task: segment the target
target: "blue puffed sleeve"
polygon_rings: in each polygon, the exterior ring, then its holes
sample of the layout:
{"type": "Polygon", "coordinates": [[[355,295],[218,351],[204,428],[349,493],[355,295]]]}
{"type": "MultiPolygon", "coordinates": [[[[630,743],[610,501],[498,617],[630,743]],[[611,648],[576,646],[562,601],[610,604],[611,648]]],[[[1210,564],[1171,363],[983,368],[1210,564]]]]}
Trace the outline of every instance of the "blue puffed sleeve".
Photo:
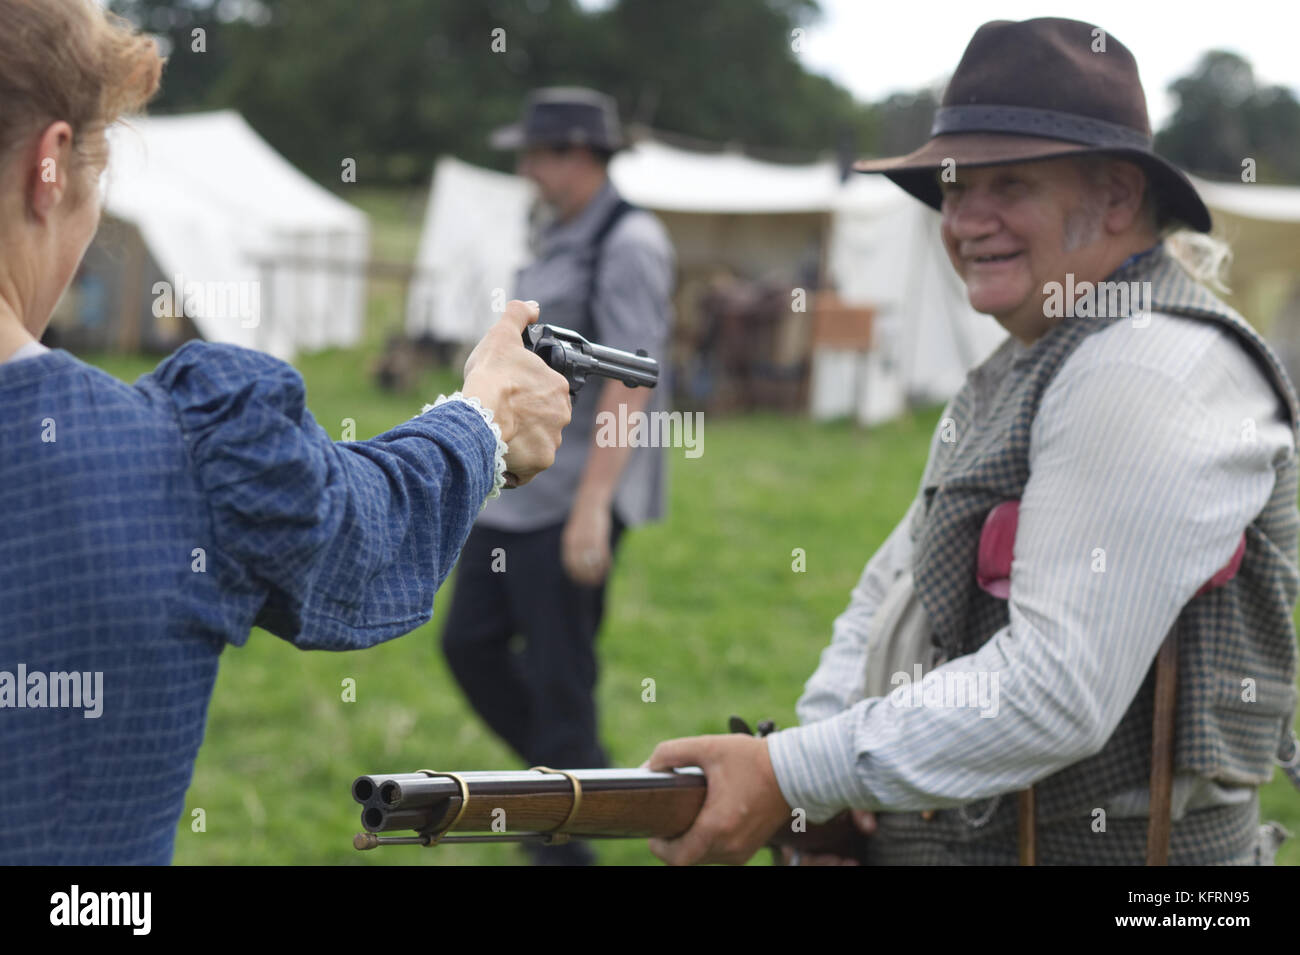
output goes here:
{"type": "Polygon", "coordinates": [[[264,596],[254,622],[303,648],[354,650],[406,633],[430,619],[435,592],[453,566],[493,480],[495,436],[475,410],[462,402],[447,403],[366,442],[334,442],[306,409],[304,383],[294,368],[265,354],[233,346],[191,342],[163,362],[151,376],[175,407],[198,485],[208,504],[213,535],[232,591],[264,596]]]}

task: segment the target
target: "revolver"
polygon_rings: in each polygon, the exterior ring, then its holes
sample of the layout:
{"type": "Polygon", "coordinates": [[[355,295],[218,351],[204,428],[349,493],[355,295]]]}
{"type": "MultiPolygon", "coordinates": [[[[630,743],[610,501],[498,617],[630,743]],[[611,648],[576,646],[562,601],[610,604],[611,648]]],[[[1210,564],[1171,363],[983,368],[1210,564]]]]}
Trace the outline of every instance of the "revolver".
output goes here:
{"type": "Polygon", "coordinates": [[[619,381],[628,386],[653,388],[658,384],[659,364],[642,349],[632,353],[589,342],[580,334],[571,330],[548,324],[531,324],[523,331],[523,342],[526,348],[538,355],[547,365],[565,376],[569,383],[571,396],[576,396],[591,375],[619,381]]]}

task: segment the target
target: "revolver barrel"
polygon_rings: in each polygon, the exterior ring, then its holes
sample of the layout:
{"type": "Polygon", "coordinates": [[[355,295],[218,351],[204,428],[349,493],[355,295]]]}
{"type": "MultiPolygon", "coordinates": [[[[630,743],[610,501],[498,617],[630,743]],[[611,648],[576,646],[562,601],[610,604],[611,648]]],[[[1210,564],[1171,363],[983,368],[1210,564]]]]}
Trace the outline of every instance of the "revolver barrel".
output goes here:
{"type": "Polygon", "coordinates": [[[656,387],[659,377],[658,362],[641,349],[633,353],[590,342],[577,332],[552,325],[534,324],[528,326],[523,333],[524,344],[547,363],[550,367],[564,375],[570,384],[570,393],[576,395],[590,375],[619,381],[630,387],[656,387]]]}

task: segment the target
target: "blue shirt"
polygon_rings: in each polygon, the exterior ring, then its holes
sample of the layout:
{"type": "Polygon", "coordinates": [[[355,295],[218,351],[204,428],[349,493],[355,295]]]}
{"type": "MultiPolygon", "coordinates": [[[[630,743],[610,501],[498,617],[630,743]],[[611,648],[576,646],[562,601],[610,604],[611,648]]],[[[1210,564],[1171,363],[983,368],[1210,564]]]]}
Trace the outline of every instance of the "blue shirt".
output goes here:
{"type": "Polygon", "coordinates": [[[476,411],[463,402],[448,403],[367,442],[334,443],[306,409],[303,381],[290,366],[259,352],[198,342],[188,344],[131,387],[59,350],[0,366],[0,864],[167,864],[202,736],[220,653],[227,644],[242,645],[255,624],[305,649],[361,649],[400,635],[430,620],[435,591],[451,568],[492,482],[495,437],[476,411]],[[97,717],[84,704],[52,707],[53,673],[103,674],[97,717]],[[29,680],[48,683],[39,697],[30,683],[21,709],[13,693],[20,666],[29,680]]]}

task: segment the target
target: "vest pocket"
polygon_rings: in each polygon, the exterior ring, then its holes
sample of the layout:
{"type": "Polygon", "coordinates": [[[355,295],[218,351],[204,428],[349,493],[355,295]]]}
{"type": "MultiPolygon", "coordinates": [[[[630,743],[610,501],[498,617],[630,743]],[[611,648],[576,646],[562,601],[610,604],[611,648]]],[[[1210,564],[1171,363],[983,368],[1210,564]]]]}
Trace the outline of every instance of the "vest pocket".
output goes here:
{"type": "Polygon", "coordinates": [[[1287,681],[1264,675],[1229,676],[1220,672],[1219,691],[1215,699],[1213,721],[1217,726],[1217,741],[1222,747],[1222,763],[1232,777],[1240,776],[1263,782],[1271,776],[1272,764],[1278,748],[1284,724],[1294,713],[1297,695],[1295,686],[1287,681]]]}

